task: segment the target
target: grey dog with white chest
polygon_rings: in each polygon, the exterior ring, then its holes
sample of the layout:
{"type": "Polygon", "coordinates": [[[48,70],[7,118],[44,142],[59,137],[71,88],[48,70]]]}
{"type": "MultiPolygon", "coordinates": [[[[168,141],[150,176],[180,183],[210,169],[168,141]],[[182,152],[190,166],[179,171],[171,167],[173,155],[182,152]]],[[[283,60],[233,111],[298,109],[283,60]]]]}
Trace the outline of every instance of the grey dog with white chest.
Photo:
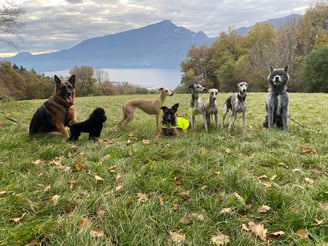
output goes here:
{"type": "Polygon", "coordinates": [[[224,104],[223,114],[222,127],[224,127],[224,124],[225,118],[229,110],[231,110],[232,111],[228,128],[228,131],[230,131],[236,119],[237,115],[237,113],[242,113],[242,118],[243,130],[245,134],[246,128],[245,118],[246,108],[246,92],[248,87],[248,83],[244,81],[243,81],[237,84],[238,88],[238,92],[233,94],[228,98],[226,100],[224,104]]]}
{"type": "Polygon", "coordinates": [[[267,114],[263,123],[263,126],[271,130],[275,124],[279,128],[283,128],[284,131],[288,132],[288,111],[289,99],[287,91],[287,85],[289,80],[288,65],[283,68],[278,68],[274,69],[270,66],[270,72],[267,79],[269,84],[269,91],[265,107],[267,114]]]}

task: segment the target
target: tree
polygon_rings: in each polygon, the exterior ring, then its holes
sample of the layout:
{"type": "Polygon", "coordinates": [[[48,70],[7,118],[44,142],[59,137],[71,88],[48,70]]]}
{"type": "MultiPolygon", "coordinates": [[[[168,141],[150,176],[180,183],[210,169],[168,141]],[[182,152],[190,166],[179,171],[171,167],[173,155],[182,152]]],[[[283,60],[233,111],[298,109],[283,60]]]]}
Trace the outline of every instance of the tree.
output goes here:
{"type": "Polygon", "coordinates": [[[16,45],[14,41],[14,39],[18,37],[18,31],[24,24],[23,20],[22,19],[24,15],[25,12],[21,9],[16,7],[12,4],[4,5],[4,4],[0,6],[0,41],[5,43],[11,46],[16,47],[16,45]]]}
{"type": "Polygon", "coordinates": [[[88,66],[83,66],[79,67],[74,67],[74,68],[70,70],[70,75],[75,75],[76,77],[76,81],[77,95],[80,96],[85,96],[94,95],[96,92],[96,86],[95,86],[97,79],[93,78],[94,72],[93,68],[88,66]]]}
{"type": "Polygon", "coordinates": [[[305,57],[304,62],[304,71],[305,75],[308,80],[308,87],[307,85],[308,92],[323,92],[327,93],[328,91],[328,46],[325,46],[317,50],[312,51],[309,55],[305,57]]]}

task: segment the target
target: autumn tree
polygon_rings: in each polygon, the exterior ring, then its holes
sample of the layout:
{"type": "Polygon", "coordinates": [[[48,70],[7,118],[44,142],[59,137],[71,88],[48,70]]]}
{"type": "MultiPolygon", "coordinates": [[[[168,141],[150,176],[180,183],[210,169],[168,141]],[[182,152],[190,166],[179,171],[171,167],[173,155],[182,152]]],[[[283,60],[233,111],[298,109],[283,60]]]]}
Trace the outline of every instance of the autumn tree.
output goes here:
{"type": "Polygon", "coordinates": [[[327,93],[328,91],[328,46],[325,46],[317,50],[312,51],[309,55],[305,57],[304,62],[304,71],[307,81],[308,79],[307,88],[308,92],[322,92],[327,93]]]}
{"type": "Polygon", "coordinates": [[[93,67],[85,66],[78,67],[76,66],[70,70],[70,75],[75,75],[76,77],[76,83],[77,95],[80,96],[84,96],[95,95],[97,91],[96,84],[97,80],[93,77],[94,73],[93,67]]]}
{"type": "Polygon", "coordinates": [[[21,9],[16,7],[12,4],[7,3],[6,5],[2,4],[0,7],[0,41],[6,43],[6,44],[11,46],[16,47],[16,45],[14,41],[14,39],[18,37],[18,31],[24,24],[23,19],[24,15],[24,11],[21,9]]]}

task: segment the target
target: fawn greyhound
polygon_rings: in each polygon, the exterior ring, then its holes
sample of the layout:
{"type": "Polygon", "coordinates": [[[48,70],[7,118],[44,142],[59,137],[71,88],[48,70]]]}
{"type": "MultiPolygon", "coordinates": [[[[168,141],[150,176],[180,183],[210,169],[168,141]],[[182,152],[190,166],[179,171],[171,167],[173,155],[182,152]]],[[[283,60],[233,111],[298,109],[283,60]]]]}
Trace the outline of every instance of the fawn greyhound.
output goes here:
{"type": "Polygon", "coordinates": [[[133,119],[134,115],[134,108],[138,108],[142,110],[146,113],[150,115],[155,115],[156,119],[156,130],[159,130],[159,116],[161,111],[161,107],[163,104],[166,97],[167,96],[172,96],[173,92],[169,89],[163,87],[159,89],[159,98],[155,99],[150,99],[138,98],[130,99],[123,104],[123,117],[119,124],[123,126],[125,126],[133,119]]]}

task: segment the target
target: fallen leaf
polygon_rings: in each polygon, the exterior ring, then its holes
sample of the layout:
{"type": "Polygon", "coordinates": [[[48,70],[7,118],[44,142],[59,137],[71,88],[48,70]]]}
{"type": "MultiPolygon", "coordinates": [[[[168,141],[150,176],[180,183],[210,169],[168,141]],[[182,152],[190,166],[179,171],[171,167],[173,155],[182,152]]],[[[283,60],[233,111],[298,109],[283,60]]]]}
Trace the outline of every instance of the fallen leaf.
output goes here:
{"type": "Polygon", "coordinates": [[[183,183],[183,181],[181,177],[177,176],[175,178],[174,176],[174,181],[176,185],[182,185],[183,183]]]}
{"type": "Polygon", "coordinates": [[[80,150],[79,149],[77,145],[72,145],[71,148],[72,151],[76,153],[80,150]]]}
{"type": "Polygon", "coordinates": [[[204,219],[205,219],[203,214],[197,213],[193,213],[192,212],[191,217],[196,219],[200,221],[204,221],[204,219]]]}
{"type": "Polygon", "coordinates": [[[101,205],[97,210],[97,216],[102,219],[105,215],[106,211],[103,205],[101,205]]]}
{"type": "Polygon", "coordinates": [[[57,205],[60,197],[59,195],[55,195],[51,198],[51,203],[52,201],[53,205],[57,205]]]}
{"type": "Polygon", "coordinates": [[[150,140],[143,139],[142,142],[144,145],[149,145],[150,144],[150,140]]]}
{"type": "Polygon", "coordinates": [[[7,193],[6,191],[0,191],[0,195],[3,195],[7,193]]]}
{"type": "Polygon", "coordinates": [[[159,196],[159,202],[161,206],[164,205],[164,198],[161,196],[159,196]]]}
{"type": "Polygon", "coordinates": [[[267,175],[262,175],[257,178],[259,179],[267,179],[268,178],[267,175]]]}
{"type": "Polygon", "coordinates": [[[38,159],[31,162],[33,163],[31,164],[38,165],[42,163],[42,160],[38,159]]]}
{"type": "Polygon", "coordinates": [[[79,162],[77,162],[75,166],[77,168],[75,169],[79,171],[83,169],[83,163],[79,162]]]}
{"type": "Polygon", "coordinates": [[[231,151],[228,147],[227,149],[226,147],[225,152],[229,154],[230,152],[231,154],[231,151]]]}
{"type": "Polygon", "coordinates": [[[108,168],[108,170],[109,172],[114,173],[116,172],[117,168],[117,166],[115,165],[108,168]]]}
{"type": "Polygon", "coordinates": [[[193,223],[193,219],[188,215],[186,215],[182,217],[179,222],[186,225],[191,225],[193,223]]]}
{"type": "Polygon", "coordinates": [[[169,234],[170,238],[173,242],[177,242],[179,243],[185,241],[185,234],[184,234],[181,232],[180,231],[178,232],[169,231],[169,234]]]}
{"type": "Polygon", "coordinates": [[[132,143],[130,139],[128,141],[127,139],[126,145],[130,145],[132,143]]]}
{"type": "Polygon", "coordinates": [[[101,158],[100,159],[100,163],[104,163],[103,162],[110,159],[111,157],[111,155],[109,154],[107,155],[106,155],[101,158]]]}
{"type": "Polygon", "coordinates": [[[104,231],[101,231],[93,230],[89,232],[91,233],[90,234],[91,238],[96,239],[101,239],[105,236],[104,231]]]}
{"type": "Polygon", "coordinates": [[[83,218],[85,217],[81,218],[80,219],[79,221],[81,226],[84,227],[88,225],[89,223],[89,219],[87,218],[83,218]]]}
{"type": "Polygon", "coordinates": [[[247,232],[248,232],[252,231],[248,228],[246,224],[242,224],[242,229],[247,232]]]}
{"type": "Polygon", "coordinates": [[[50,190],[51,186],[49,185],[44,189],[44,193],[48,193],[50,190]]]}
{"type": "Polygon", "coordinates": [[[25,213],[23,213],[21,217],[11,218],[8,219],[8,221],[11,221],[16,223],[21,222],[19,221],[23,219],[22,218],[27,214],[25,213]]]}
{"type": "Polygon", "coordinates": [[[307,239],[308,238],[308,234],[304,229],[300,229],[296,232],[300,239],[307,239]]]}
{"type": "Polygon", "coordinates": [[[127,134],[126,132],[127,136],[132,137],[134,134],[131,132],[127,132],[127,134]]]}
{"type": "Polygon", "coordinates": [[[118,193],[122,191],[123,187],[124,186],[119,185],[115,188],[115,192],[117,192],[118,193]]]}
{"type": "Polygon", "coordinates": [[[115,183],[118,184],[122,183],[122,176],[121,175],[117,175],[115,179],[115,183]]]}
{"type": "Polygon", "coordinates": [[[103,181],[105,180],[101,177],[97,175],[94,176],[94,177],[96,181],[103,181]]]}
{"type": "Polygon", "coordinates": [[[270,207],[266,205],[262,205],[257,211],[260,213],[264,213],[268,212],[271,208],[270,207]]]}
{"type": "Polygon", "coordinates": [[[149,200],[147,195],[143,193],[137,193],[138,201],[144,202],[149,200]]]}
{"type": "Polygon", "coordinates": [[[190,200],[191,198],[190,192],[188,191],[184,192],[182,192],[179,194],[181,198],[183,198],[185,200],[190,200]]]}
{"type": "Polygon", "coordinates": [[[275,175],[273,175],[270,179],[270,181],[274,181],[275,180],[277,176],[275,175]]]}
{"type": "Polygon", "coordinates": [[[63,160],[63,156],[59,156],[61,157],[54,157],[56,158],[52,160],[51,159],[50,164],[55,165],[61,165],[61,161],[63,160]]]}
{"type": "Polygon", "coordinates": [[[249,222],[248,225],[250,230],[258,237],[263,241],[266,241],[267,237],[266,232],[267,234],[267,229],[264,228],[264,225],[260,224],[256,224],[253,222],[249,222]]]}
{"type": "Polygon", "coordinates": [[[218,246],[222,246],[227,244],[231,241],[230,240],[229,236],[225,235],[224,234],[219,232],[218,234],[212,236],[211,238],[211,242],[216,245],[218,246]]]}
{"type": "Polygon", "coordinates": [[[307,183],[312,185],[313,183],[314,185],[314,180],[310,178],[306,178],[308,177],[304,178],[304,179],[307,183]]]}
{"type": "Polygon", "coordinates": [[[317,153],[316,149],[310,147],[302,146],[301,147],[302,153],[313,154],[311,155],[316,155],[317,153]]]}
{"type": "Polygon", "coordinates": [[[318,226],[319,225],[320,225],[324,223],[326,221],[324,219],[320,220],[319,219],[315,219],[315,220],[318,226]]]}
{"type": "Polygon", "coordinates": [[[281,231],[276,232],[269,234],[276,237],[285,235],[285,232],[281,231]]]}
{"type": "Polygon", "coordinates": [[[220,214],[231,214],[232,213],[232,209],[230,208],[223,208],[220,212],[220,214]]]}
{"type": "Polygon", "coordinates": [[[62,164],[58,164],[57,166],[56,164],[54,168],[59,171],[61,171],[65,173],[67,173],[71,172],[71,167],[60,165],[62,164]]]}
{"type": "Polygon", "coordinates": [[[234,195],[237,200],[244,204],[245,204],[245,201],[239,194],[235,192],[234,195]]]}

